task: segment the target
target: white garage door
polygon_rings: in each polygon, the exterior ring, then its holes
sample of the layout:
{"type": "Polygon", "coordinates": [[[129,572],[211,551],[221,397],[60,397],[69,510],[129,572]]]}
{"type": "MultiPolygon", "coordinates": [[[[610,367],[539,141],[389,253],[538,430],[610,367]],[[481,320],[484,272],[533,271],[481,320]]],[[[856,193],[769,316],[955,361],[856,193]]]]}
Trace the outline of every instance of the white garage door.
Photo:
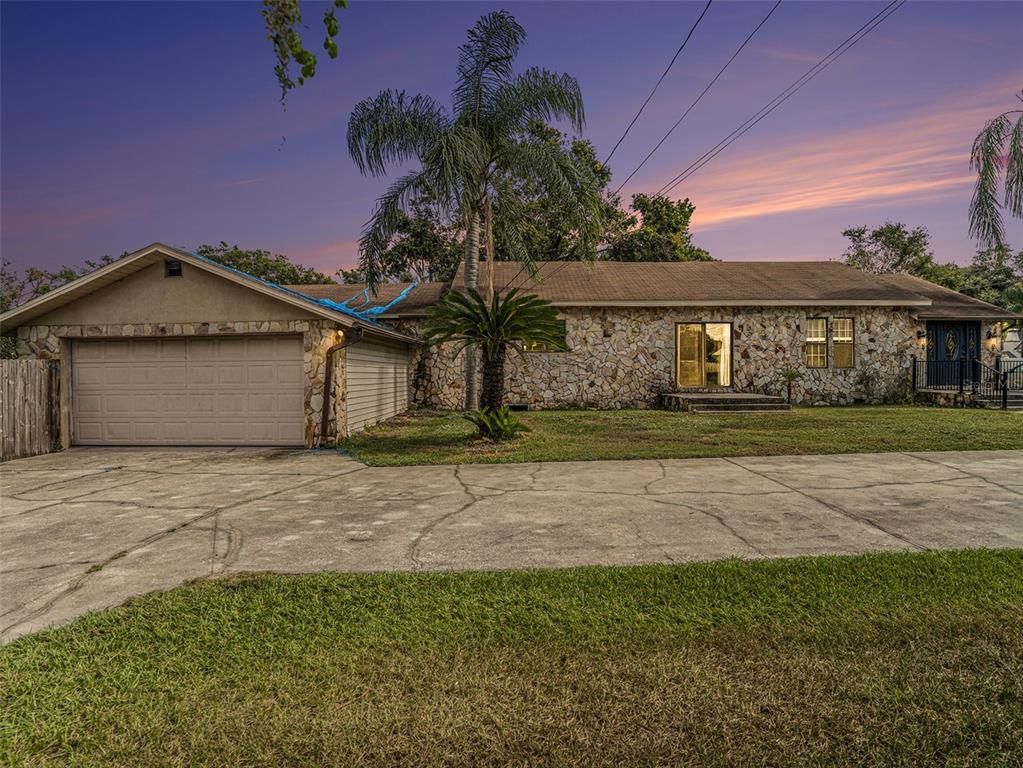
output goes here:
{"type": "Polygon", "coordinates": [[[85,445],[304,445],[304,395],[303,350],[301,337],[268,337],[143,339],[107,341],[75,341],[72,348],[73,442],[85,445]]]}
{"type": "Polygon", "coordinates": [[[362,341],[347,348],[347,409],[349,434],[405,411],[408,406],[408,375],[409,353],[405,347],[396,347],[362,341]]]}

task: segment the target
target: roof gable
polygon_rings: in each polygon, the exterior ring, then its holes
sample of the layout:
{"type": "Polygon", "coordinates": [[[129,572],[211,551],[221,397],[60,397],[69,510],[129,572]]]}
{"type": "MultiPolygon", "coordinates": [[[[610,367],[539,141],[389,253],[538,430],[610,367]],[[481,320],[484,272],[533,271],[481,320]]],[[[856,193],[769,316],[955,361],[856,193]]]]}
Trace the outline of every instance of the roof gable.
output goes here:
{"type": "Polygon", "coordinates": [[[167,258],[175,259],[199,268],[276,300],[348,327],[360,326],[375,334],[406,341],[415,341],[345,307],[329,304],[289,288],[271,283],[189,252],[159,243],[144,248],[0,315],[0,324],[5,332],[26,324],[58,308],[66,305],[167,258]]]}

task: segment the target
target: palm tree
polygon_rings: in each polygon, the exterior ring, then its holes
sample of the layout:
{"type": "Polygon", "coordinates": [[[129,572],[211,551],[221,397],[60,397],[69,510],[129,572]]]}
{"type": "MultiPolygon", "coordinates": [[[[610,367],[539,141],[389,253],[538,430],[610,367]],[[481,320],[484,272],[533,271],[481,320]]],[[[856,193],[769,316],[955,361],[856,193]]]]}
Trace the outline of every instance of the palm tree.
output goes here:
{"type": "MultiPolygon", "coordinates": [[[[970,168],[978,172],[978,178],[970,206],[970,234],[986,247],[1002,247],[1004,243],[1004,227],[1000,213],[1003,206],[1016,218],[1023,218],[1023,108],[1004,112],[988,122],[975,139],[972,149],[970,168]],[[1004,172],[1004,196],[1001,202],[998,198],[999,175],[1004,172]]],[[[1023,90],[1016,97],[1023,102],[1023,90]]]]}
{"type": "Polygon", "coordinates": [[[525,347],[542,345],[553,351],[565,351],[565,325],[549,302],[532,295],[518,295],[518,289],[513,289],[502,297],[500,291],[494,291],[489,305],[475,288],[464,291],[450,290],[434,305],[422,336],[429,343],[455,342],[458,350],[470,348],[478,350],[482,357],[482,387],[481,408],[497,409],[502,406],[504,397],[504,364],[509,347],[522,356],[525,347]]]}
{"type": "MultiPolygon", "coordinates": [[[[401,214],[426,201],[451,213],[465,230],[465,289],[476,289],[479,278],[480,237],[483,230],[488,258],[492,258],[495,232],[506,250],[501,256],[523,262],[532,271],[532,260],[515,228],[523,213],[516,187],[527,181],[569,209],[578,210],[579,239],[594,250],[600,232],[600,193],[594,170],[559,146],[524,140],[530,121],[568,120],[576,131],[584,126],[584,111],[580,88],[574,77],[534,67],[514,75],[513,62],[525,39],[525,31],[509,12],[499,11],[485,15],[470,29],[460,50],[450,111],[426,95],[408,96],[404,91],[386,90],[355,105],[348,126],[348,150],[361,172],[383,176],[389,166],[416,161],[419,167],[395,180],[380,198],[360,241],[360,265],[370,285],[379,280],[376,260],[401,222],[401,214]]],[[[466,355],[466,408],[477,408],[476,359],[470,349],[466,355]]]]}

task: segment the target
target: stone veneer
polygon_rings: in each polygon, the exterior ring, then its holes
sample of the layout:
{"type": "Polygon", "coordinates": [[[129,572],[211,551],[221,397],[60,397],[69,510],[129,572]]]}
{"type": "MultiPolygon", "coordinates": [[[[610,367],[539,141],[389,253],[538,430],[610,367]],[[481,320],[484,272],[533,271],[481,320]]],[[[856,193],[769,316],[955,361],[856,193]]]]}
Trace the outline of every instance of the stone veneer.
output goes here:
{"type": "MultiPolygon", "coordinates": [[[[892,400],[909,388],[910,359],[925,352],[916,334],[927,326],[906,310],[874,307],[596,308],[562,308],[559,313],[565,320],[569,353],[510,353],[506,368],[506,398],[508,403],[540,408],[643,408],[653,406],[661,393],[675,390],[675,326],[685,322],[731,322],[733,341],[733,388],[739,391],[783,395],[785,388],[777,373],[784,368],[797,368],[804,376],[793,385],[793,401],[808,404],[880,403],[892,400]],[[813,317],[854,317],[854,368],[807,369],[804,352],[806,320],[813,317]]],[[[462,358],[444,347],[419,352],[412,362],[410,399],[416,404],[439,408],[461,408],[464,395],[462,358]]],[[[995,351],[984,340],[991,325],[982,326],[982,361],[994,365],[995,351]]],[[[405,331],[414,332],[414,325],[408,324],[405,331]]]]}
{"type": "MultiPolygon", "coordinates": [[[[340,327],[330,320],[244,321],[221,323],[160,323],[101,325],[35,325],[18,327],[17,352],[19,357],[34,357],[57,360],[68,359],[70,341],[79,338],[127,338],[150,337],[166,338],[219,335],[301,334],[303,342],[305,383],[304,401],[305,415],[305,441],[308,448],[317,445],[320,439],[324,393],[325,358],[327,349],[338,341],[340,327]]],[[[328,442],[344,431],[346,424],[345,349],[336,353],[331,414],[328,423],[328,442]]],[[[70,444],[70,436],[65,432],[65,445],[70,444]]]]}

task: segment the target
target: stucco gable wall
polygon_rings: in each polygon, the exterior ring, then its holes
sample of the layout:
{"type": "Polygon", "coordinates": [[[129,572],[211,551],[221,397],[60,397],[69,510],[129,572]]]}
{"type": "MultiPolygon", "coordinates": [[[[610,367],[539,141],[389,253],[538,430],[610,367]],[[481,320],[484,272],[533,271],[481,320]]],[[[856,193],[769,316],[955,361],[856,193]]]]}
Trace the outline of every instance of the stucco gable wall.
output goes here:
{"type": "Polygon", "coordinates": [[[184,264],[182,277],[165,278],[163,262],[158,262],[34,320],[31,324],[52,326],[163,323],[179,323],[304,320],[316,318],[314,314],[257,292],[193,265],[184,264]]]}

